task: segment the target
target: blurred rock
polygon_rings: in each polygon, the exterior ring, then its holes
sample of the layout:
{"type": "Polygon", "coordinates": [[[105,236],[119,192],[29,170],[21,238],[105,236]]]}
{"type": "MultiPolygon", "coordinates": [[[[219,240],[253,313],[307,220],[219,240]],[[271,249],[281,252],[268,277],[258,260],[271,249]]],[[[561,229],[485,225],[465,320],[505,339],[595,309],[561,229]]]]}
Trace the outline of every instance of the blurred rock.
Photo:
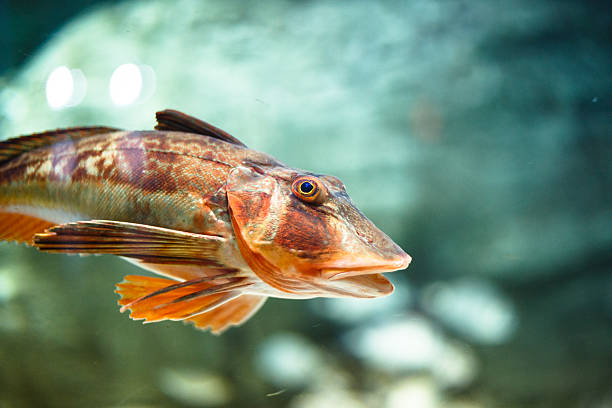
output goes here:
{"type": "Polygon", "coordinates": [[[418,370],[430,367],[432,363],[439,354],[442,344],[441,336],[427,321],[417,316],[413,316],[403,319],[396,319],[355,330],[345,336],[344,343],[354,354],[365,360],[366,364],[370,365],[379,370],[392,371],[418,370]]]}
{"type": "Polygon", "coordinates": [[[473,342],[488,344],[497,344],[509,340],[515,330],[518,323],[518,317],[510,299],[491,283],[483,280],[467,279],[463,279],[452,282],[436,283],[429,286],[424,292],[424,305],[429,312],[449,327],[473,342]]]}
{"type": "Polygon", "coordinates": [[[259,373],[270,382],[280,387],[303,387],[310,384],[317,379],[323,369],[324,362],[320,350],[305,338],[297,334],[279,333],[270,337],[261,345],[257,354],[256,365],[259,373]]]}
{"type": "Polygon", "coordinates": [[[390,320],[386,322],[355,330],[344,337],[344,344],[369,367],[396,375],[403,372],[429,372],[435,380],[438,387],[460,389],[468,387],[478,375],[478,365],[475,354],[467,345],[450,341],[423,318],[416,316],[412,316],[407,318],[390,320]]]}
{"type": "Polygon", "coordinates": [[[401,380],[392,385],[387,392],[386,400],[384,406],[386,408],[404,408],[408,407],[431,408],[437,408],[442,406],[440,404],[442,397],[437,389],[436,384],[431,379],[415,377],[401,380]]]}
{"type": "Polygon", "coordinates": [[[433,361],[431,369],[432,374],[439,386],[443,388],[458,389],[464,389],[471,385],[478,373],[479,369],[476,355],[472,349],[463,344],[455,342],[446,342],[440,351],[439,356],[433,361]]]}
{"type": "Polygon", "coordinates": [[[161,389],[169,396],[180,403],[193,406],[215,406],[227,404],[231,399],[231,395],[232,391],[227,381],[218,375],[197,369],[161,369],[159,376],[159,384],[161,389]]]}
{"type": "MultiPolygon", "coordinates": [[[[460,401],[451,401],[447,402],[444,406],[446,408],[485,408],[486,406],[474,401],[458,400],[460,401]]],[[[512,407],[508,407],[506,408],[510,408],[512,407]]]]}
{"type": "Polygon", "coordinates": [[[347,408],[366,408],[371,406],[363,402],[363,397],[347,390],[339,389],[333,390],[322,390],[318,392],[312,392],[304,393],[293,399],[289,407],[292,408],[347,408]]]}

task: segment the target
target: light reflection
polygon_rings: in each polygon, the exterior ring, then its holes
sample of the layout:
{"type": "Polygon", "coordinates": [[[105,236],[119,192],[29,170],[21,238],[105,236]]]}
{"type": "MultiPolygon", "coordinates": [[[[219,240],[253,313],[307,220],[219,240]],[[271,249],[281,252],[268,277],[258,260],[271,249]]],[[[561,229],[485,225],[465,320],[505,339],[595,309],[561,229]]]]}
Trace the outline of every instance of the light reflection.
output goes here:
{"type": "Polygon", "coordinates": [[[131,63],[121,65],[115,69],[110,79],[109,88],[110,96],[113,102],[117,105],[128,105],[134,103],[138,98],[142,89],[143,81],[141,72],[138,66],[131,63]]]}
{"type": "Polygon", "coordinates": [[[109,90],[110,96],[114,104],[120,106],[126,106],[134,103],[141,102],[152,96],[155,90],[155,72],[149,65],[138,65],[131,63],[126,63],[116,68],[111,76],[109,84],[109,90]]]}
{"type": "Polygon", "coordinates": [[[66,66],[59,66],[52,71],[46,81],[46,97],[48,106],[55,110],[80,104],[84,98],[86,93],[86,79],[81,70],[75,69],[70,69],[66,66]]]}

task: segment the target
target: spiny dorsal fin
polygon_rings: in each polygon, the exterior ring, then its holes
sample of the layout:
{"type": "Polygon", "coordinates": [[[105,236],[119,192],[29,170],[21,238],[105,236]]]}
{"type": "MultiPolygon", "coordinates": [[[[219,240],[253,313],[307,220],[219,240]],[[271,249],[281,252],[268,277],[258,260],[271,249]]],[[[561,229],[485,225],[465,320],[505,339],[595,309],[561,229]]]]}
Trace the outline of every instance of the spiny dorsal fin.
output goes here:
{"type": "Polygon", "coordinates": [[[167,109],[162,111],[156,112],[157,125],[155,127],[156,130],[162,130],[177,131],[200,134],[212,137],[227,142],[241,146],[246,147],[243,143],[226,132],[206,122],[176,110],[167,109]]]}
{"type": "Polygon", "coordinates": [[[59,142],[67,140],[76,140],[95,135],[114,132],[120,129],[105,127],[74,127],[72,128],[60,129],[22,136],[0,141],[0,165],[11,160],[24,153],[30,151],[59,142]]]}

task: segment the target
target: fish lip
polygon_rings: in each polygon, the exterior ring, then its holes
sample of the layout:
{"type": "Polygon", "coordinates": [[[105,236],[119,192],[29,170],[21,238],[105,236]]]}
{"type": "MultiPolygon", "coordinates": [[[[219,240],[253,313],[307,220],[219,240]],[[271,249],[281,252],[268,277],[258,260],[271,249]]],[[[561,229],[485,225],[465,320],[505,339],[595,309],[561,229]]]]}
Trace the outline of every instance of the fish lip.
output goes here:
{"type": "Polygon", "coordinates": [[[394,285],[386,277],[379,273],[374,273],[360,276],[346,277],[342,279],[318,281],[313,282],[313,285],[321,289],[327,295],[331,293],[337,297],[364,298],[376,298],[390,295],[394,290],[394,285]]]}
{"type": "Polygon", "coordinates": [[[352,265],[347,265],[337,266],[331,265],[321,268],[320,273],[323,278],[331,280],[337,280],[349,277],[369,274],[391,272],[406,269],[411,262],[412,258],[406,253],[402,251],[400,255],[392,260],[378,259],[371,263],[361,262],[358,260],[352,265]]]}

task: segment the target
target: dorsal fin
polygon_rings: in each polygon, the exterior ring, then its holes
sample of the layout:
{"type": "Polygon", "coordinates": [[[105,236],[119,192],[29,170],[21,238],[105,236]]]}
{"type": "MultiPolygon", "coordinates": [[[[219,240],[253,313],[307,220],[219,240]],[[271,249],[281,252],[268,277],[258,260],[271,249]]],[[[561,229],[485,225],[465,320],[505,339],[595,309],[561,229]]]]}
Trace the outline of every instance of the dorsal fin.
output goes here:
{"type": "Polygon", "coordinates": [[[105,127],[75,127],[73,128],[59,129],[12,138],[0,142],[0,165],[11,160],[24,153],[42,147],[66,140],[75,140],[99,134],[112,132],[120,130],[115,128],[105,127]]]}
{"type": "Polygon", "coordinates": [[[241,146],[246,147],[243,143],[226,132],[206,122],[176,110],[167,109],[165,110],[156,112],[157,125],[155,127],[156,130],[164,130],[177,131],[200,134],[212,137],[227,142],[241,146]]]}

